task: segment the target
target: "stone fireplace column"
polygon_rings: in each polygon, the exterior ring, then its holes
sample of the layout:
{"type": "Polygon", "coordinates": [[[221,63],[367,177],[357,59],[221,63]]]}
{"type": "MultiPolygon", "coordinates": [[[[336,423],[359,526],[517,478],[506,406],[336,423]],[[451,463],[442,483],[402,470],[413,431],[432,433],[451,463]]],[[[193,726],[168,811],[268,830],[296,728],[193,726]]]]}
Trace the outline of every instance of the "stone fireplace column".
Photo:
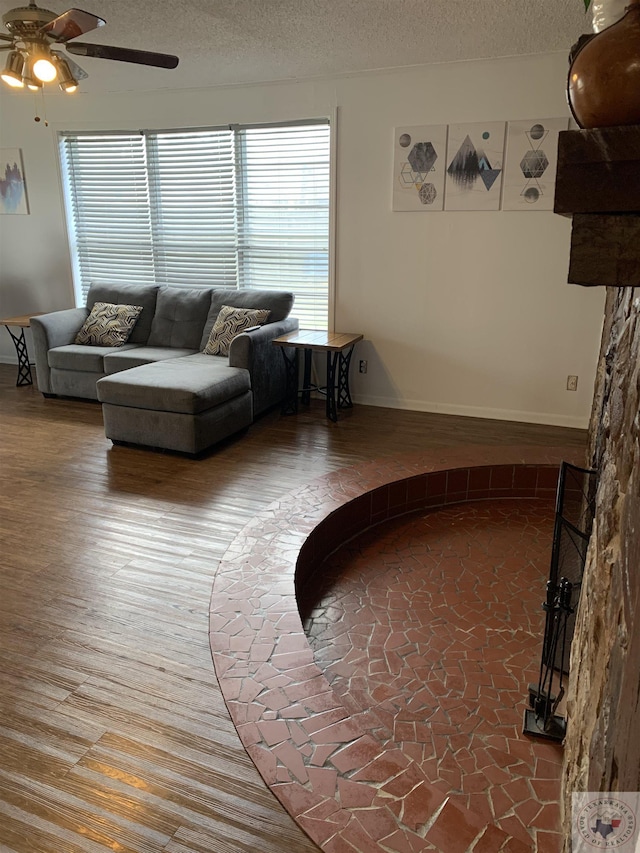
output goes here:
{"type": "Polygon", "coordinates": [[[564,132],[560,139],[555,211],[564,214],[574,213],[569,281],[586,285],[607,285],[604,325],[589,434],[589,463],[598,471],[596,513],[587,556],[573,642],[567,702],[567,728],[563,790],[565,853],[571,851],[571,793],[640,791],[640,126],[564,132]]]}

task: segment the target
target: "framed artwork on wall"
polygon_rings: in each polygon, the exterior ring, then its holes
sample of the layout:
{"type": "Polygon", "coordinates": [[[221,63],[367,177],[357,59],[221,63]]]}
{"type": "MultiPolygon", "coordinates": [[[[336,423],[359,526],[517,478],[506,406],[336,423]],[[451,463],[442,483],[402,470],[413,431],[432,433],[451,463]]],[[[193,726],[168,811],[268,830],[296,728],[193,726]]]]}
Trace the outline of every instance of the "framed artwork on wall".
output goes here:
{"type": "Polygon", "coordinates": [[[432,125],[394,128],[394,153],[392,210],[397,211],[443,211],[446,151],[447,125],[432,125]]]}
{"type": "Polygon", "coordinates": [[[444,210],[499,210],[503,175],[505,135],[506,122],[488,122],[484,123],[453,124],[449,126],[446,162],[445,197],[444,210]]]}
{"type": "Polygon", "coordinates": [[[21,152],[20,148],[1,148],[0,153],[0,214],[29,214],[21,152]]]}
{"type": "Polygon", "coordinates": [[[502,206],[503,210],[553,210],[557,161],[558,133],[569,128],[569,118],[549,118],[544,119],[513,121],[508,122],[505,169],[504,173],[502,206]]]}

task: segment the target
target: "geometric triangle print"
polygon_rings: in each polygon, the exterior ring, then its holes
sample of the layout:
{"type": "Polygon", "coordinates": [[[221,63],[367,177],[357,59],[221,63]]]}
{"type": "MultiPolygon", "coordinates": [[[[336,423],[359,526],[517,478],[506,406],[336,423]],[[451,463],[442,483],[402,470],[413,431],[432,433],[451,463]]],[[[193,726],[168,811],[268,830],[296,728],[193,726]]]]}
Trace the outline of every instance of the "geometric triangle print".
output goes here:
{"type": "Polygon", "coordinates": [[[502,169],[487,169],[479,171],[480,176],[484,183],[487,190],[490,190],[495,181],[501,173],[502,169]]]}

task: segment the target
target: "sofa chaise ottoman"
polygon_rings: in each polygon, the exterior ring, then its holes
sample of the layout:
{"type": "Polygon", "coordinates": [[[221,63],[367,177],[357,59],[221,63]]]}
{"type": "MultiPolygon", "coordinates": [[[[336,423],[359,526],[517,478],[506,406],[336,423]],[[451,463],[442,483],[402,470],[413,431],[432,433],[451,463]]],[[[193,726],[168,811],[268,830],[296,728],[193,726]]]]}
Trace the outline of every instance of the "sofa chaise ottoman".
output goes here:
{"type": "Polygon", "coordinates": [[[98,396],[101,402],[106,436],[116,443],[133,443],[196,454],[232,434],[249,426],[254,420],[249,370],[213,362],[214,357],[202,354],[195,355],[152,363],[111,375],[99,380],[97,384],[98,396]]]}
{"type": "Polygon", "coordinates": [[[48,397],[60,395],[99,400],[102,404],[106,436],[116,443],[131,443],[196,454],[232,434],[249,426],[256,416],[284,399],[286,378],[282,361],[271,340],[298,327],[297,319],[289,317],[294,297],[290,292],[243,289],[154,287],[137,285],[93,285],[89,291],[86,308],[67,310],[32,318],[37,379],[40,390],[48,397]],[[95,303],[141,306],[142,310],[126,343],[118,346],[85,345],[74,342],[95,303]],[[229,334],[220,354],[206,354],[225,310],[231,317],[249,311],[267,315],[264,322],[254,327],[229,334]]]}

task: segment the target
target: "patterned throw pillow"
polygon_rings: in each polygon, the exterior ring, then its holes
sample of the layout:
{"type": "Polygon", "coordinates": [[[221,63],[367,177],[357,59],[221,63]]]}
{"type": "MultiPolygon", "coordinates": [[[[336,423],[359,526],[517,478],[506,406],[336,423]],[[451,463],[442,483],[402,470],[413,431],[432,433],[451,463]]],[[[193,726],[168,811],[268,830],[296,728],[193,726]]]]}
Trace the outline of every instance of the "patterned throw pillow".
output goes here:
{"type": "Polygon", "coordinates": [[[208,341],[203,352],[210,355],[228,355],[230,343],[238,335],[246,329],[259,325],[263,325],[267,320],[271,310],[261,309],[249,309],[235,308],[231,306],[223,305],[213,326],[208,341]]]}
{"type": "Polygon", "coordinates": [[[114,304],[102,302],[96,302],[75,339],[75,344],[86,344],[100,346],[119,346],[126,343],[142,310],[142,306],[114,304]]]}

